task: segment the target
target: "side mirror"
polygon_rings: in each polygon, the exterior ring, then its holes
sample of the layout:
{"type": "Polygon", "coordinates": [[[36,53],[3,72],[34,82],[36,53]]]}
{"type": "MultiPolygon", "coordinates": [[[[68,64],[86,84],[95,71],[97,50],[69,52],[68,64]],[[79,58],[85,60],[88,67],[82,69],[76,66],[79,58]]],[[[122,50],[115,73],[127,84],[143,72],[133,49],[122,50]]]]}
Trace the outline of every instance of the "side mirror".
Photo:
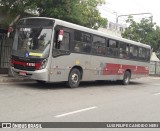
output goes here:
{"type": "Polygon", "coordinates": [[[62,42],[64,34],[64,30],[59,30],[58,35],[58,42],[62,42]]]}

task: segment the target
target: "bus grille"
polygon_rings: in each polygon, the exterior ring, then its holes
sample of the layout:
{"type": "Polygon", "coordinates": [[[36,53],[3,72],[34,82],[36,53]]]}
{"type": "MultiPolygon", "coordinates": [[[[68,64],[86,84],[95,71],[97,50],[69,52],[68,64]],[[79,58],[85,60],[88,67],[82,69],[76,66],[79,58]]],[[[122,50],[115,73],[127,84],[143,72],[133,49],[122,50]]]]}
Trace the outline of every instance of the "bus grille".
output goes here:
{"type": "Polygon", "coordinates": [[[14,68],[17,69],[29,71],[35,71],[37,69],[35,67],[27,66],[25,66],[14,64],[14,68]]]}

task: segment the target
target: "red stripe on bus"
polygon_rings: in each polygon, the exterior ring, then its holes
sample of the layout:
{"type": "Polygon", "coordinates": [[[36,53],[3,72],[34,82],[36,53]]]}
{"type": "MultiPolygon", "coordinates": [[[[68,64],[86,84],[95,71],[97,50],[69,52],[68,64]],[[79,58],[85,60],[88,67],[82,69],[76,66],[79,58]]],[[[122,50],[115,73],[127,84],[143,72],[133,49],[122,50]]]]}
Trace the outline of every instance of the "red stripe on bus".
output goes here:
{"type": "MultiPolygon", "coordinates": [[[[13,60],[10,62],[14,65],[15,63],[17,65],[28,66],[27,63],[29,62],[22,62],[13,60]]],[[[40,61],[39,63],[33,63],[36,65],[34,66],[36,70],[39,70],[41,65],[40,61]]]]}
{"type": "Polygon", "coordinates": [[[117,64],[107,63],[103,69],[102,75],[119,75],[124,74],[127,69],[131,70],[131,73],[134,74],[147,74],[145,75],[149,74],[149,70],[144,66],[139,66],[127,65],[117,64]]]}

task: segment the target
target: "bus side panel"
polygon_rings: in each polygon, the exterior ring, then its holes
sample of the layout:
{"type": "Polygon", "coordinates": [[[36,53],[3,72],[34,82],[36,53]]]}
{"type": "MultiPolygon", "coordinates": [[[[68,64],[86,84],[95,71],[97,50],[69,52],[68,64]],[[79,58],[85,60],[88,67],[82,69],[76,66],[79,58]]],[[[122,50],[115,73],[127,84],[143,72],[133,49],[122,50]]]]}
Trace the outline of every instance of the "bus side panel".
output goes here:
{"type": "Polygon", "coordinates": [[[91,61],[91,65],[92,73],[91,71],[92,78],[90,79],[99,80],[116,80],[122,78],[123,75],[118,73],[120,68],[120,64],[119,64],[117,59],[110,58],[106,57],[96,56],[92,56],[91,61]]]}
{"type": "Polygon", "coordinates": [[[68,81],[68,77],[71,70],[71,69],[75,67],[75,68],[78,67],[82,68],[83,76],[82,75],[82,80],[87,80],[85,81],[89,80],[90,76],[90,55],[86,55],[78,54],[71,53],[70,55],[66,55],[52,58],[51,66],[50,81],[50,82],[67,81],[68,81]]]}
{"type": "Polygon", "coordinates": [[[91,74],[92,78],[90,79],[97,80],[122,80],[125,72],[126,70],[130,70],[131,72],[131,78],[137,78],[141,77],[148,76],[149,70],[149,63],[136,61],[130,60],[119,59],[106,57],[96,56],[92,56],[91,59],[91,70],[92,68],[91,74]]]}

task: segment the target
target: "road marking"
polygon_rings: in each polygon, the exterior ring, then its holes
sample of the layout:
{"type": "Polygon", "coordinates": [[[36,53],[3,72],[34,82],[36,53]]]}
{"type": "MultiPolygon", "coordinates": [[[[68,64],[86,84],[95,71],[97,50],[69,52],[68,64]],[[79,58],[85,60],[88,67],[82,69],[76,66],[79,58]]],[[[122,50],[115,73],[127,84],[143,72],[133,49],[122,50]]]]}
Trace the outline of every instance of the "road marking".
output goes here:
{"type": "Polygon", "coordinates": [[[96,106],[92,107],[91,107],[79,110],[75,111],[62,114],[54,116],[57,118],[65,116],[70,115],[77,113],[86,111],[91,110],[97,108],[96,106]]]}
{"type": "Polygon", "coordinates": [[[160,95],[160,93],[156,93],[153,95],[160,95]]]}

